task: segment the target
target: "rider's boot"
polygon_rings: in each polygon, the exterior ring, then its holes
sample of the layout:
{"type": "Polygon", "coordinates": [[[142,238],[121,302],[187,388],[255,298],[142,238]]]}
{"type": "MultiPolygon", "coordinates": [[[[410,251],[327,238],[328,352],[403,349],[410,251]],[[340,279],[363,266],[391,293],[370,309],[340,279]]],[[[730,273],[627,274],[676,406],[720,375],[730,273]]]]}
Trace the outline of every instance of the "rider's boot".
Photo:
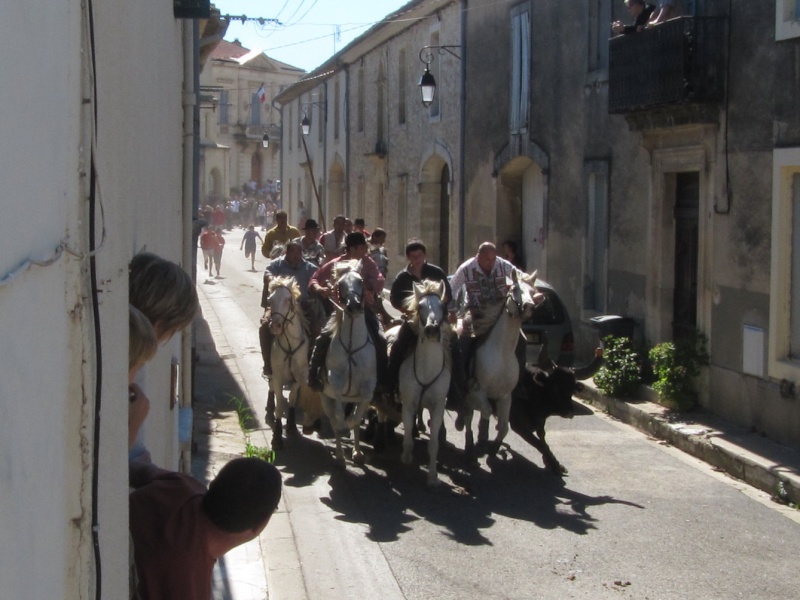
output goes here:
{"type": "Polygon", "coordinates": [[[317,339],[314,345],[309,365],[309,376],[308,385],[316,391],[321,392],[324,388],[324,382],[322,376],[322,371],[324,367],[328,349],[330,345],[332,337],[331,332],[323,331],[317,339]]]}
{"type": "Polygon", "coordinates": [[[386,391],[391,394],[395,392],[399,383],[399,370],[400,366],[412,347],[415,337],[415,335],[410,325],[404,321],[399,330],[396,338],[389,353],[385,383],[386,391]]]}

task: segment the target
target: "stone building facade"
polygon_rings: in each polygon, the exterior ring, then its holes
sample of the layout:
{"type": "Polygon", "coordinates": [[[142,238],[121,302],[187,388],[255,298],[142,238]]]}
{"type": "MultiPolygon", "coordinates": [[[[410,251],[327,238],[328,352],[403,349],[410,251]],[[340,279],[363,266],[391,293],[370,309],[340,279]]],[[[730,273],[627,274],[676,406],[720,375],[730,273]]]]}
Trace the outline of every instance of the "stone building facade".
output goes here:
{"type": "Polygon", "coordinates": [[[299,126],[286,126],[284,133],[284,197],[291,211],[297,213],[300,201],[329,226],[336,214],[365,218],[367,228],[382,227],[390,233],[387,243],[392,271],[404,264],[403,248],[408,238],[419,237],[427,244],[430,261],[451,268],[457,263],[460,205],[459,166],[461,102],[461,64],[457,57],[433,50],[431,69],[438,81],[437,102],[424,108],[417,84],[425,66],[419,57],[422,47],[432,45],[460,46],[461,16],[459,3],[418,0],[408,4],[362,35],[302,80],[277,96],[287,123],[299,123],[304,115],[310,118],[311,129],[304,149],[299,126]],[[319,191],[319,203],[313,193],[312,172],[319,191]]]}
{"type": "Polygon", "coordinates": [[[201,174],[199,196],[201,205],[214,205],[234,192],[241,192],[246,184],[253,182],[261,190],[269,180],[278,181],[281,177],[280,131],[281,125],[280,112],[273,107],[272,101],[279,92],[299,79],[306,72],[269,57],[259,50],[248,50],[237,41],[231,42],[221,40],[213,50],[201,74],[201,86],[204,100],[201,104],[201,174]],[[266,149],[262,142],[265,133],[272,141],[266,149]],[[262,85],[265,93],[258,95],[262,85]]]}
{"type": "Polygon", "coordinates": [[[706,0],[683,2],[681,18],[642,33],[609,40],[609,22],[629,19],[622,2],[592,0],[574,3],[517,2],[510,5],[471,1],[466,33],[468,100],[466,106],[467,240],[515,238],[521,245],[529,267],[538,267],[569,305],[579,350],[585,357],[598,336],[589,319],[604,312],[633,318],[636,339],[649,347],[696,328],[708,336],[711,363],[701,378],[701,404],[727,418],[789,444],[800,446],[800,410],[793,387],[800,378],[796,282],[798,239],[796,182],[799,136],[796,1],[777,2],[775,11],[751,2],[706,0]],[[483,223],[476,218],[489,205],[495,210],[483,223]],[[504,91],[493,96],[479,91],[488,89],[504,91]]]}

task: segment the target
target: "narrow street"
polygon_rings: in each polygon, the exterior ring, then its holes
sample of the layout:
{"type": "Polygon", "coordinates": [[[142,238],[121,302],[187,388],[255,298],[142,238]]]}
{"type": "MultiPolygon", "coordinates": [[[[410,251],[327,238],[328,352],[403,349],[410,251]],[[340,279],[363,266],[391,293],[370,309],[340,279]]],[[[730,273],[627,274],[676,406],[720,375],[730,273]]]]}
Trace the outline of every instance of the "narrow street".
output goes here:
{"type": "MultiPolygon", "coordinates": [[[[275,461],[284,474],[286,519],[268,526],[267,559],[272,600],[307,598],[317,600],[382,598],[387,599],[469,598],[516,599],[545,598],[728,599],[732,598],[767,599],[796,597],[796,560],[800,553],[800,513],[771,503],[768,496],[711,469],[706,465],[582,404],[574,420],[554,418],[548,422],[548,443],[570,474],[562,480],[543,470],[540,454],[512,433],[502,453],[471,468],[462,458],[463,435],[456,432],[451,416],[446,417],[448,443],[440,452],[440,487],[432,491],[425,486],[426,437],[422,435],[415,448],[415,462],[410,468],[400,464],[400,433],[386,453],[375,454],[368,445],[366,466],[337,469],[333,463],[333,441],[313,435],[291,437],[275,461]]],[[[254,273],[239,246],[244,230],[227,232],[220,279],[205,278],[200,255],[197,280],[202,306],[218,320],[246,388],[246,398],[263,425],[267,387],[260,375],[261,359],[257,333],[262,274],[266,260],[259,255],[254,273]]]]}

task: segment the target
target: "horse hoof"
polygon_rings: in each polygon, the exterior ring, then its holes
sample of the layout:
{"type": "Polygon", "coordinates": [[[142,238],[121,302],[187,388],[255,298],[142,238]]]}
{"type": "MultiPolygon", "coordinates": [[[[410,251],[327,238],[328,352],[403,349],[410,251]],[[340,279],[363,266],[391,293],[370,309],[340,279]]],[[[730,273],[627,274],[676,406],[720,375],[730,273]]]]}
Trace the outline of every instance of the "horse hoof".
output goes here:
{"type": "Polygon", "coordinates": [[[283,449],[284,445],[282,437],[273,437],[271,445],[273,450],[279,450],[283,449]]]}
{"type": "Polygon", "coordinates": [[[360,453],[354,453],[352,460],[355,465],[362,466],[365,464],[365,458],[363,453],[359,452],[360,453]]]}
{"type": "Polygon", "coordinates": [[[429,477],[431,476],[429,476],[427,481],[427,485],[429,489],[436,489],[441,485],[441,481],[438,478],[438,476],[429,477]]]}

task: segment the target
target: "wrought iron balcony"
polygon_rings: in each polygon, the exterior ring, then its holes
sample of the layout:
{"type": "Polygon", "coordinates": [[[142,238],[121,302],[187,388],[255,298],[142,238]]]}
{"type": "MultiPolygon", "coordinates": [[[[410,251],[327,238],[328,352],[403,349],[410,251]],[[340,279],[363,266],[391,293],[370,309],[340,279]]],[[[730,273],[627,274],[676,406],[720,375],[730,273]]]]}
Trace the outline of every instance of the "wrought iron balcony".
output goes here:
{"type": "Polygon", "coordinates": [[[720,102],[724,97],[726,38],[726,19],[717,17],[680,17],[638,33],[619,36],[609,40],[609,113],[629,113],[665,105],[697,104],[720,102]]]}

